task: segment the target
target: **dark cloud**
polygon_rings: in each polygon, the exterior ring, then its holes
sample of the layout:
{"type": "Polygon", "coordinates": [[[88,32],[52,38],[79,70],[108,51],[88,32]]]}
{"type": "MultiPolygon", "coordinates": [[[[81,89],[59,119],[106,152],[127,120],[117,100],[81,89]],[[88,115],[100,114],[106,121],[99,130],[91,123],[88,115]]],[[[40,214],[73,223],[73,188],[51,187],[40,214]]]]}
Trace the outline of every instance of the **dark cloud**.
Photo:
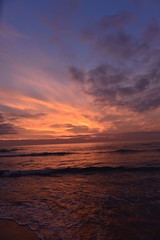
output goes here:
{"type": "Polygon", "coordinates": [[[4,119],[2,113],[0,113],[0,124],[4,119]]]}
{"type": "Polygon", "coordinates": [[[102,106],[114,106],[122,108],[123,107],[135,112],[142,112],[160,107],[160,59],[160,30],[159,21],[155,18],[149,20],[143,27],[144,28],[134,31],[133,20],[138,21],[132,13],[128,12],[121,12],[111,16],[106,16],[96,23],[95,30],[97,34],[91,45],[92,50],[97,53],[97,58],[100,63],[95,67],[84,71],[77,67],[73,66],[69,68],[72,80],[80,83],[85,93],[93,96],[96,103],[102,106]],[[102,61],[105,64],[101,64],[102,61]]]}
{"type": "Polygon", "coordinates": [[[116,65],[117,63],[121,64],[129,60],[130,63],[138,62],[143,60],[149,56],[150,56],[152,48],[151,44],[159,42],[158,40],[160,31],[159,29],[158,20],[155,18],[150,21],[143,29],[141,29],[139,36],[137,30],[136,34],[131,33],[134,32],[134,28],[133,19],[136,25],[138,20],[132,12],[121,12],[111,16],[106,16],[96,23],[94,29],[92,26],[85,29],[81,30],[80,35],[83,40],[91,41],[90,47],[92,48],[92,52],[97,52],[97,58],[103,60],[101,59],[107,58],[107,61],[114,61],[116,65]]]}
{"type": "Polygon", "coordinates": [[[44,116],[46,116],[46,114],[42,113],[38,113],[34,114],[30,113],[23,111],[25,112],[19,113],[11,113],[10,115],[11,117],[20,118],[28,118],[35,119],[40,118],[44,116]]]}
{"type": "MultiPolygon", "coordinates": [[[[30,110],[26,109],[28,110],[17,109],[19,108],[12,107],[5,105],[0,104],[0,110],[4,112],[8,117],[9,119],[11,118],[15,119],[24,118],[29,118],[34,119],[39,118],[47,115],[44,113],[31,113],[30,110]]],[[[1,118],[1,114],[0,116],[1,118]]]]}
{"type": "Polygon", "coordinates": [[[103,17],[95,23],[93,23],[94,27],[92,26],[81,29],[80,34],[81,39],[85,41],[91,41],[95,40],[94,44],[94,48],[96,48],[92,50],[99,50],[108,54],[108,53],[112,53],[112,54],[116,53],[116,57],[119,52],[120,52],[121,55],[122,50],[124,54],[124,49],[126,49],[126,56],[135,52],[135,49],[133,49],[132,45],[135,45],[134,48],[138,48],[138,43],[135,42],[129,34],[129,33],[125,32],[126,27],[130,24],[136,19],[133,13],[131,12],[123,11],[125,12],[120,12],[114,15],[108,15],[103,17]],[[118,48],[118,52],[117,51],[118,48]]]}
{"type": "Polygon", "coordinates": [[[137,75],[132,75],[129,71],[114,67],[110,65],[101,65],[96,68],[88,71],[85,76],[85,82],[83,77],[81,82],[84,87],[86,93],[92,95],[97,103],[101,105],[109,105],[128,108],[129,109],[138,112],[156,108],[160,106],[160,94],[159,96],[160,88],[160,73],[158,64],[154,69],[152,69],[145,74],[137,75]]]}
{"type": "Polygon", "coordinates": [[[17,132],[13,124],[5,123],[0,123],[0,135],[13,134],[17,134],[17,132]]]}
{"type": "Polygon", "coordinates": [[[85,76],[85,73],[82,69],[74,67],[70,67],[69,70],[70,73],[73,80],[81,83],[84,82],[85,78],[84,80],[85,76]]]}
{"type": "Polygon", "coordinates": [[[119,31],[114,34],[109,33],[102,36],[99,36],[96,42],[95,43],[95,49],[110,59],[114,60],[116,62],[121,63],[122,59],[125,63],[126,60],[132,61],[139,61],[139,59],[142,59],[146,57],[146,56],[149,52],[149,47],[146,42],[142,42],[142,41],[137,39],[131,35],[123,31],[119,31]]]}
{"type": "Polygon", "coordinates": [[[14,125],[7,122],[7,120],[6,122],[2,113],[0,113],[0,135],[13,134],[17,134],[17,133],[16,129],[14,125]]]}

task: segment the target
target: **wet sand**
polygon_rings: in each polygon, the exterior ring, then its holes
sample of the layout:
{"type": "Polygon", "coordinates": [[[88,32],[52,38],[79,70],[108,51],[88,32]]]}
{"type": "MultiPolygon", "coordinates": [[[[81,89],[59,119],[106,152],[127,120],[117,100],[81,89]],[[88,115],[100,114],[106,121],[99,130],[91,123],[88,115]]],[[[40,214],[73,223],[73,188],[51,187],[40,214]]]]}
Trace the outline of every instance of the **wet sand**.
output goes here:
{"type": "Polygon", "coordinates": [[[37,236],[27,227],[25,226],[21,226],[19,225],[15,222],[11,220],[4,220],[0,219],[0,239],[7,240],[38,240],[37,236]]]}

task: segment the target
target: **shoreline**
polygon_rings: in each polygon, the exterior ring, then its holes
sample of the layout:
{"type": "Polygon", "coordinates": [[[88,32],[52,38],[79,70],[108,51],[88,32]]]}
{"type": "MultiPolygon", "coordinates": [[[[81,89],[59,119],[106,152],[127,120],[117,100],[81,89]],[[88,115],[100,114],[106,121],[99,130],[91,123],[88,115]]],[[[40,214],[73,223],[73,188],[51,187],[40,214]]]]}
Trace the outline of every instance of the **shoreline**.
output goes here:
{"type": "Polygon", "coordinates": [[[4,219],[0,219],[0,239],[9,240],[39,240],[39,239],[33,231],[27,226],[20,225],[13,220],[4,219]]]}

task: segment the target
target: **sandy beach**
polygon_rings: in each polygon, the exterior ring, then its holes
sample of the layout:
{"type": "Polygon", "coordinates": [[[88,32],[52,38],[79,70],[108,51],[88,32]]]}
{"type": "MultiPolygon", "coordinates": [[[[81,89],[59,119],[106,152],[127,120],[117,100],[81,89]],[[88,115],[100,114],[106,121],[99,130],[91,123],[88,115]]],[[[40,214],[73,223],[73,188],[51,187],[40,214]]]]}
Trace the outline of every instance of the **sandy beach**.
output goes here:
{"type": "Polygon", "coordinates": [[[0,219],[0,239],[7,240],[38,240],[38,239],[34,233],[27,227],[18,225],[17,223],[11,220],[4,220],[0,219]]]}

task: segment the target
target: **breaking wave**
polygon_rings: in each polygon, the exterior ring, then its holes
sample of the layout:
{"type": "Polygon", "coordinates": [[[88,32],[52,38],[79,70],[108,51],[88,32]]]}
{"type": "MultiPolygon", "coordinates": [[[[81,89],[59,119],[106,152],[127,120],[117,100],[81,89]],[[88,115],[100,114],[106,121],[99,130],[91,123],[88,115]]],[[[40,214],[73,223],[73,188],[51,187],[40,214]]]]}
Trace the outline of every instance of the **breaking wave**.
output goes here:
{"type": "Polygon", "coordinates": [[[107,166],[105,167],[94,167],[78,168],[80,167],[74,168],[62,168],[54,169],[52,168],[48,169],[44,169],[26,170],[1,170],[0,173],[0,177],[15,177],[34,176],[52,176],[62,174],[84,174],[110,172],[136,172],[134,171],[147,172],[160,171],[160,167],[125,167],[121,166],[117,167],[111,167],[107,166]]]}

